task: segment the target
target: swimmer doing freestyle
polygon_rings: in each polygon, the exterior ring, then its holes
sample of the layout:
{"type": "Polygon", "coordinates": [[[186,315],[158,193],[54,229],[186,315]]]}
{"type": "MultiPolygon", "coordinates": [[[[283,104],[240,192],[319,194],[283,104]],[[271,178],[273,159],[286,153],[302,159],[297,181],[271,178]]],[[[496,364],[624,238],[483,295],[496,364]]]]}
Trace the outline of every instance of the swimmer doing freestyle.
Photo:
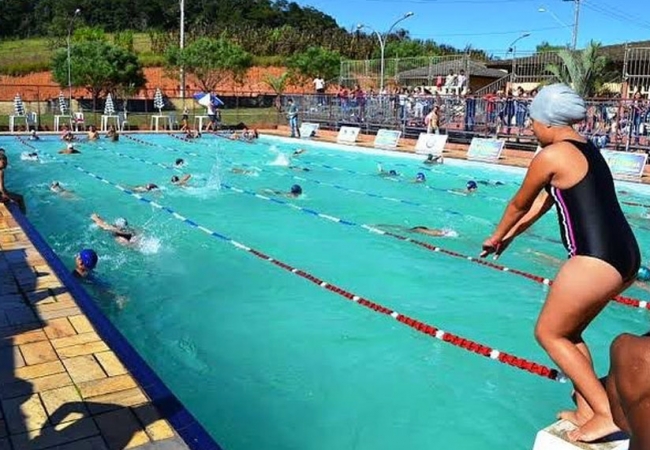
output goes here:
{"type": "Polygon", "coordinates": [[[640,265],[640,253],[636,239],[619,205],[611,172],[599,150],[571,127],[586,118],[586,102],[574,91],[563,83],[543,87],[531,103],[529,111],[533,130],[543,149],[531,161],[521,187],[509,203],[495,231],[483,244],[482,258],[492,253],[497,257],[509,246],[514,238],[526,230],[555,204],[563,242],[570,256],[560,269],[549,291],[535,328],[535,337],[551,358],[571,380],[576,392],[577,410],[560,412],[558,417],[571,422],[577,427],[568,433],[569,440],[591,442],[619,430],[614,421],[606,392],[596,376],[589,351],[582,337],[584,330],[608,303],[611,298],[619,294],[634,282],[640,265]]]}

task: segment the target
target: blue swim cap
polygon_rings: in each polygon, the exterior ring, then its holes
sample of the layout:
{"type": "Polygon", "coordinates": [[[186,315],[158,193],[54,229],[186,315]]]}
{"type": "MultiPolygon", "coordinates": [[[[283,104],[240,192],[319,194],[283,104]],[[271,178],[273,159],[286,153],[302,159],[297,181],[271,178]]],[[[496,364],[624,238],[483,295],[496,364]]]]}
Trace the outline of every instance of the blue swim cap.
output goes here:
{"type": "Polygon", "coordinates": [[[650,271],[649,267],[641,266],[637,274],[637,280],[642,281],[650,281],[650,271]]]}
{"type": "Polygon", "coordinates": [[[475,181],[471,180],[467,182],[466,186],[468,190],[470,190],[477,189],[478,187],[477,183],[475,181]]]}
{"type": "Polygon", "coordinates": [[[301,186],[296,184],[292,186],[290,192],[292,193],[290,194],[298,195],[302,194],[302,190],[301,186]]]}
{"type": "Polygon", "coordinates": [[[425,174],[421,172],[418,172],[416,176],[416,180],[421,181],[425,181],[426,179],[425,174]]]}
{"type": "Polygon", "coordinates": [[[94,250],[90,249],[83,249],[79,254],[80,259],[86,269],[91,270],[95,268],[97,264],[98,260],[98,256],[94,250]]]}
{"type": "Polygon", "coordinates": [[[397,175],[397,172],[394,170],[390,170],[389,173],[389,175],[397,175]]]}

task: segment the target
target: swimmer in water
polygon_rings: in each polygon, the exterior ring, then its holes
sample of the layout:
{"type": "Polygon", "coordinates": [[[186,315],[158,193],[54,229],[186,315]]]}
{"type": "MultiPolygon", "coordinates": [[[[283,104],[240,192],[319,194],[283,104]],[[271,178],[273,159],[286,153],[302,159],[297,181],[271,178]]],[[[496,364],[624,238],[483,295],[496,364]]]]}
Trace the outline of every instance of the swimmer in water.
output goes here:
{"type": "Polygon", "coordinates": [[[506,184],[500,181],[493,181],[495,182],[484,180],[480,180],[476,183],[487,186],[501,186],[506,184]]]}
{"type": "Polygon", "coordinates": [[[181,187],[185,187],[192,176],[191,174],[187,174],[181,177],[177,176],[172,176],[171,181],[171,183],[177,186],[181,187]]]}
{"type": "Polygon", "coordinates": [[[94,212],[91,216],[91,220],[100,228],[111,233],[115,239],[119,244],[127,246],[135,244],[137,240],[137,236],[134,230],[130,228],[126,219],[122,218],[117,218],[112,226],[94,212]]]}
{"type": "Polygon", "coordinates": [[[231,173],[237,174],[248,175],[252,175],[257,174],[257,172],[253,170],[248,170],[236,167],[231,169],[231,173]]]}
{"type": "Polygon", "coordinates": [[[34,141],[39,141],[40,139],[41,138],[37,135],[37,131],[36,130],[32,130],[31,135],[30,134],[29,140],[34,141]]]}
{"type": "Polygon", "coordinates": [[[291,187],[289,192],[278,191],[269,189],[267,189],[263,192],[270,193],[276,195],[281,195],[292,198],[297,198],[301,196],[303,192],[302,188],[299,184],[295,184],[291,187]]]}
{"type": "Polygon", "coordinates": [[[132,190],[134,192],[148,192],[155,191],[159,189],[159,186],[153,183],[149,183],[147,184],[133,187],[132,190]]]}
{"type": "Polygon", "coordinates": [[[425,183],[426,181],[426,177],[424,173],[420,172],[418,172],[414,180],[411,181],[414,183],[425,183]]]}
{"type": "Polygon", "coordinates": [[[61,150],[57,153],[62,154],[77,154],[81,153],[80,151],[76,149],[72,143],[71,143],[67,145],[66,149],[61,150]]]}
{"type": "Polygon", "coordinates": [[[179,168],[183,167],[185,164],[184,160],[182,158],[178,158],[175,160],[174,167],[179,168]]]}
{"type": "Polygon", "coordinates": [[[94,125],[90,125],[88,129],[87,135],[87,139],[90,141],[95,141],[99,139],[99,134],[95,126],[94,125]]]}
{"type": "Polygon", "coordinates": [[[439,155],[434,157],[432,154],[429,154],[423,164],[428,165],[444,164],[444,159],[443,155],[439,155]]]}
{"type": "Polygon", "coordinates": [[[476,181],[472,180],[471,180],[466,183],[466,188],[464,189],[453,189],[448,191],[448,192],[457,194],[468,195],[475,193],[478,189],[478,185],[476,181]]]}
{"type": "Polygon", "coordinates": [[[377,166],[379,176],[384,177],[396,177],[400,175],[394,170],[385,171],[380,163],[377,166]]]}
{"type": "Polygon", "coordinates": [[[74,197],[74,195],[73,191],[66,189],[57,181],[53,181],[49,187],[50,191],[63,196],[66,197],[74,197]]]}
{"type": "Polygon", "coordinates": [[[97,264],[98,260],[98,256],[94,250],[90,249],[83,249],[75,258],[75,268],[72,272],[72,275],[77,278],[84,278],[88,277],[95,268],[97,264]]]}
{"type": "Polygon", "coordinates": [[[306,150],[301,148],[298,149],[297,149],[293,152],[293,156],[298,156],[306,152],[306,150]]]}
{"type": "Polygon", "coordinates": [[[30,161],[39,161],[39,157],[37,152],[25,152],[21,154],[21,160],[30,161]]]}
{"type": "Polygon", "coordinates": [[[396,225],[376,225],[376,228],[380,229],[384,231],[395,231],[405,233],[416,233],[423,234],[436,237],[457,237],[457,233],[455,231],[446,229],[440,229],[430,228],[425,226],[421,226],[407,227],[396,225]]]}
{"type": "Polygon", "coordinates": [[[621,293],[636,280],[641,260],[639,246],[619,204],[611,171],[604,157],[595,145],[576,132],[572,126],[587,119],[586,103],[573,89],[563,84],[553,84],[542,88],[530,104],[529,111],[533,131],[543,149],[531,161],[521,187],[507,206],[497,227],[483,243],[481,257],[501,255],[516,237],[532,225],[555,204],[562,238],[570,257],[561,267],[549,291],[535,328],[535,337],[557,366],[572,381],[576,394],[577,410],[559,412],[558,417],[574,424],[577,428],[566,433],[570,441],[592,442],[620,430],[614,421],[607,393],[595,374],[589,352],[582,335],[591,322],[609,302],[611,298],[621,293]]]}

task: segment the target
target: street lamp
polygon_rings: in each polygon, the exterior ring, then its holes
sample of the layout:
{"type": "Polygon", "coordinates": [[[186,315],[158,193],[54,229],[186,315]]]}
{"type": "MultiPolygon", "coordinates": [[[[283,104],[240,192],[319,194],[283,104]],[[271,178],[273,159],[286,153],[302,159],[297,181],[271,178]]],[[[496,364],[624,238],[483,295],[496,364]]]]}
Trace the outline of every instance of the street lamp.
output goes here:
{"type": "Polygon", "coordinates": [[[507,52],[508,53],[512,52],[512,61],[511,80],[511,84],[514,79],[516,75],[515,74],[516,49],[516,43],[521,40],[531,35],[531,33],[524,33],[512,42],[509,46],[507,52]]]}
{"type": "Polygon", "coordinates": [[[72,93],[71,70],[71,34],[74,23],[75,18],[82,12],[78,7],[74,12],[74,13],[69,22],[67,38],[67,59],[68,79],[69,101],[69,105],[70,111],[72,114],[72,93]]]}
{"type": "MultiPolygon", "coordinates": [[[[577,45],[578,28],[579,22],[579,18],[580,0],[563,0],[566,1],[575,1],[575,15],[572,34],[572,49],[576,51],[577,45]]],[[[546,13],[550,14],[553,19],[559,24],[563,27],[568,29],[570,26],[561,20],[550,10],[543,6],[538,8],[538,12],[542,13],[546,13]]]]}
{"type": "Polygon", "coordinates": [[[380,87],[379,92],[382,96],[384,89],[384,76],[385,54],[385,46],[386,40],[396,25],[402,21],[414,16],[414,12],[408,12],[393,23],[386,33],[382,36],[381,34],[371,27],[363,24],[358,24],[357,29],[367,28],[377,35],[380,45],[381,54],[380,65],[380,87]]]}

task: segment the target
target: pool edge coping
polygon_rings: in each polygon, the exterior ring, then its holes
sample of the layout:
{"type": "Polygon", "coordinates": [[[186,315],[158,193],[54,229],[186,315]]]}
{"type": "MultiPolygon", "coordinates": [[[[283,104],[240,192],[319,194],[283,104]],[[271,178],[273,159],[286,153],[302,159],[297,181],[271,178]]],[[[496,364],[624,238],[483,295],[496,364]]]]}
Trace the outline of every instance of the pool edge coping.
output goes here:
{"type": "Polygon", "coordinates": [[[79,282],[73,277],[68,269],[30,221],[14,204],[8,204],[7,209],[35,248],[41,255],[72,296],[80,309],[96,330],[98,334],[118,357],[146,394],[163,419],[167,420],[176,433],[191,450],[224,450],[169,388],[101,310],[79,282]]]}

